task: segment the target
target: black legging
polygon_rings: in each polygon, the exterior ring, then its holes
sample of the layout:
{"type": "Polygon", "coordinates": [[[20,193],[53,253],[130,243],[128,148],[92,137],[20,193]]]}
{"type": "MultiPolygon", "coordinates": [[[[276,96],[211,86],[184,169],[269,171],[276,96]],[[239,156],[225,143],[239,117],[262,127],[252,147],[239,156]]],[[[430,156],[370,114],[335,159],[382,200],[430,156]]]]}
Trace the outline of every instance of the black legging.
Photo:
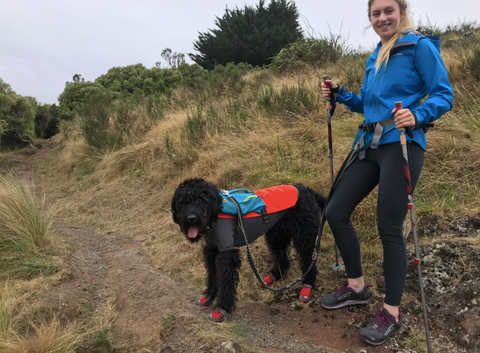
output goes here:
{"type": "MultiPolygon", "coordinates": [[[[357,278],[363,276],[362,270],[359,240],[350,218],[353,211],[358,204],[378,185],[377,215],[378,221],[378,230],[382,241],[384,252],[384,269],[386,293],[385,304],[399,307],[406,277],[407,265],[407,254],[405,242],[403,235],[403,224],[407,211],[407,197],[403,155],[400,143],[381,145],[375,150],[368,148],[364,159],[359,160],[357,156],[341,177],[328,203],[326,211],[326,218],[332,230],[336,243],[344,261],[348,278],[357,278]]],[[[423,165],[424,151],[417,143],[407,143],[412,190],[415,187],[423,165]]]]}

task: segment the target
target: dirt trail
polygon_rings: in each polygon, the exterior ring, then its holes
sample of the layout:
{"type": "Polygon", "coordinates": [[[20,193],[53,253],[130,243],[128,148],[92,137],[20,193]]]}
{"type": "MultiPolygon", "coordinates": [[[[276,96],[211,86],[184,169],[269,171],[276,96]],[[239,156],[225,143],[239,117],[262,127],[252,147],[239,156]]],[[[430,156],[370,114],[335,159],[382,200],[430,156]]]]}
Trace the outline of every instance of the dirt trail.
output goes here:
{"type": "MultiPolygon", "coordinates": [[[[190,293],[184,286],[155,269],[139,251],[139,245],[123,234],[100,235],[91,228],[69,224],[67,220],[56,220],[52,226],[74,246],[75,252],[66,260],[71,274],[46,293],[43,293],[45,304],[70,319],[75,319],[112,300],[115,306],[115,318],[113,324],[114,343],[126,352],[216,352],[223,341],[213,342],[205,337],[215,331],[215,325],[205,320],[208,309],[199,308],[193,304],[199,293],[190,293]],[[170,317],[178,318],[159,339],[162,324],[170,317]]],[[[314,291],[315,301],[307,306],[299,306],[294,299],[268,305],[262,304],[240,304],[236,313],[228,321],[241,326],[243,334],[238,340],[241,345],[260,352],[273,353],[293,352],[302,353],[347,351],[351,353],[358,352],[398,352],[394,338],[387,346],[379,347],[369,346],[358,338],[357,331],[359,326],[364,325],[372,308],[352,308],[344,310],[327,311],[318,306],[319,291],[314,291]]],[[[17,153],[0,161],[0,174],[11,168],[27,179],[32,179],[32,167],[35,159],[46,153],[46,149],[42,149],[36,154],[17,153]]]]}

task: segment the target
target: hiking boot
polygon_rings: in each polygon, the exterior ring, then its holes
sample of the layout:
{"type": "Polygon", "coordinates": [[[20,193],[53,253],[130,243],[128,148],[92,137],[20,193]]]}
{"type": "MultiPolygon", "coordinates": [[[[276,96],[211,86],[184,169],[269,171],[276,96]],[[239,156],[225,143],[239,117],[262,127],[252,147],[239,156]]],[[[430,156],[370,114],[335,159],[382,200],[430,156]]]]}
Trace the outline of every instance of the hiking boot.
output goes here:
{"type": "Polygon", "coordinates": [[[321,304],[324,308],[329,309],[337,309],[346,306],[356,304],[367,304],[373,300],[373,295],[369,288],[371,285],[367,283],[361,292],[357,292],[352,288],[348,286],[348,281],[345,281],[338,290],[331,294],[324,296],[321,300],[321,304]]]}
{"type": "Polygon", "coordinates": [[[375,319],[373,323],[366,327],[359,330],[359,335],[368,343],[374,345],[379,345],[386,341],[389,337],[399,332],[402,326],[401,311],[399,309],[399,314],[398,323],[394,316],[389,313],[387,309],[383,308],[379,313],[375,315],[375,319]]]}
{"type": "Polygon", "coordinates": [[[212,303],[212,301],[210,301],[209,297],[204,296],[196,301],[196,304],[197,306],[206,307],[210,306],[212,303]]]}
{"type": "Polygon", "coordinates": [[[207,319],[210,321],[219,323],[223,322],[228,314],[226,311],[220,308],[218,308],[217,311],[211,313],[207,315],[207,319]]]}
{"type": "MultiPolygon", "coordinates": [[[[276,279],[273,275],[269,275],[264,278],[263,277],[263,282],[265,283],[267,287],[270,287],[276,280],[276,279]]],[[[266,287],[262,284],[261,285],[262,287],[266,287]]]]}
{"type": "Polygon", "coordinates": [[[301,289],[299,297],[299,301],[305,303],[309,302],[311,298],[311,292],[312,286],[307,284],[304,284],[302,289],[301,289]]]}

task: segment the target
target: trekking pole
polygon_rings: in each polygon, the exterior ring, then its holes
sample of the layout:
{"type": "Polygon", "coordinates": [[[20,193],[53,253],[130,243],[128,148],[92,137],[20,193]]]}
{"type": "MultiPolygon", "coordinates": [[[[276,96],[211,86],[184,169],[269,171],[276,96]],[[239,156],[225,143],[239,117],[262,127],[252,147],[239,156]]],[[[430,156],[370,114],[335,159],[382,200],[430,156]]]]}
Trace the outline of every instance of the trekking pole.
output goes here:
{"type": "MultiPolygon", "coordinates": [[[[424,322],[428,352],[431,353],[432,351],[429,332],[427,312],[424,289],[422,275],[421,264],[416,227],[416,221],[414,211],[413,199],[412,194],[410,174],[408,155],[405,132],[405,128],[399,128],[400,136],[400,140],[404,162],[404,168],[406,181],[407,197],[408,197],[407,206],[410,212],[411,223],[414,243],[415,255],[414,262],[417,266],[419,278],[420,293],[423,310],[424,322]]],[[[395,111],[403,109],[401,100],[395,103],[395,111]]]]}
{"type": "MultiPolygon", "coordinates": [[[[332,137],[331,120],[332,98],[331,92],[327,98],[326,96],[327,115],[328,137],[329,150],[330,170],[330,175],[331,187],[332,189],[334,184],[333,161],[333,150],[332,137]]],[[[331,265],[331,268],[335,271],[339,272],[344,270],[344,265],[340,264],[339,265],[338,248],[335,242],[335,256],[336,260],[335,264],[331,265]]],[[[327,75],[321,76],[324,80],[324,84],[331,89],[331,85],[328,83],[326,83],[326,80],[330,80],[330,77],[327,75]]]]}

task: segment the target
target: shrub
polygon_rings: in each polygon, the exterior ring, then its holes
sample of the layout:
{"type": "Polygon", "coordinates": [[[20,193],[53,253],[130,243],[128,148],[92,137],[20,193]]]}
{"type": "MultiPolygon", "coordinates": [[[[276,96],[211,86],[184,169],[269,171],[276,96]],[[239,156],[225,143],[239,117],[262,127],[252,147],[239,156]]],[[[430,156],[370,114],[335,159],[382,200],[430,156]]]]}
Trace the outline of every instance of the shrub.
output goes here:
{"type": "Polygon", "coordinates": [[[273,58],[271,66],[276,69],[283,71],[289,69],[301,67],[306,64],[316,67],[323,67],[329,63],[336,62],[346,51],[345,45],[343,44],[340,36],[332,36],[330,39],[322,38],[318,39],[314,38],[302,38],[284,48],[273,58]]]}
{"type": "Polygon", "coordinates": [[[82,123],[82,128],[83,136],[88,145],[102,150],[118,148],[123,145],[122,137],[120,133],[114,129],[114,121],[111,121],[111,117],[113,110],[113,97],[109,92],[103,91],[102,93],[90,98],[82,104],[82,108],[78,110],[82,123]]]}
{"type": "Polygon", "coordinates": [[[149,130],[154,123],[163,117],[163,111],[166,105],[166,101],[164,97],[155,95],[150,96],[145,99],[137,95],[133,95],[127,98],[115,99],[113,94],[107,91],[103,92],[85,102],[79,112],[81,120],[83,136],[88,145],[103,151],[120,148],[142,136],[149,130]]]}
{"type": "Polygon", "coordinates": [[[207,76],[208,71],[204,70],[201,66],[195,63],[191,65],[184,63],[179,65],[177,70],[181,73],[182,77],[182,84],[186,86],[193,87],[198,87],[199,84],[204,82],[207,76]]]}
{"type": "Polygon", "coordinates": [[[191,146],[198,144],[198,141],[202,141],[205,139],[207,132],[207,121],[204,116],[202,106],[198,105],[196,111],[191,112],[187,114],[187,119],[181,132],[181,141],[183,145],[191,146]]]}
{"type": "Polygon", "coordinates": [[[370,53],[366,52],[364,53],[356,53],[348,55],[343,56],[339,61],[336,67],[341,78],[341,82],[339,82],[343,87],[350,91],[359,92],[363,83],[363,80],[365,75],[366,61],[370,53]]]}
{"type": "Polygon", "coordinates": [[[472,54],[468,59],[468,65],[472,74],[475,78],[475,79],[480,80],[480,47],[479,49],[478,47],[473,49],[473,53],[472,54]]]}
{"type": "Polygon", "coordinates": [[[258,105],[274,115],[286,116],[297,116],[295,115],[305,116],[309,113],[316,112],[319,108],[319,98],[317,94],[302,85],[297,86],[283,86],[279,93],[274,92],[273,88],[270,86],[261,93],[259,98],[258,105]]]}
{"type": "Polygon", "coordinates": [[[239,94],[245,86],[245,82],[243,79],[243,75],[254,68],[251,65],[243,63],[237,64],[229,63],[226,65],[216,65],[215,68],[208,73],[203,89],[209,91],[214,97],[219,95],[228,94],[239,94]]]}
{"type": "Polygon", "coordinates": [[[176,69],[164,69],[156,67],[148,69],[141,64],[136,64],[123,67],[116,67],[112,68],[105,74],[98,77],[94,82],[109,90],[123,96],[135,95],[146,96],[156,94],[170,95],[174,88],[182,83],[182,73],[176,69]]]}

